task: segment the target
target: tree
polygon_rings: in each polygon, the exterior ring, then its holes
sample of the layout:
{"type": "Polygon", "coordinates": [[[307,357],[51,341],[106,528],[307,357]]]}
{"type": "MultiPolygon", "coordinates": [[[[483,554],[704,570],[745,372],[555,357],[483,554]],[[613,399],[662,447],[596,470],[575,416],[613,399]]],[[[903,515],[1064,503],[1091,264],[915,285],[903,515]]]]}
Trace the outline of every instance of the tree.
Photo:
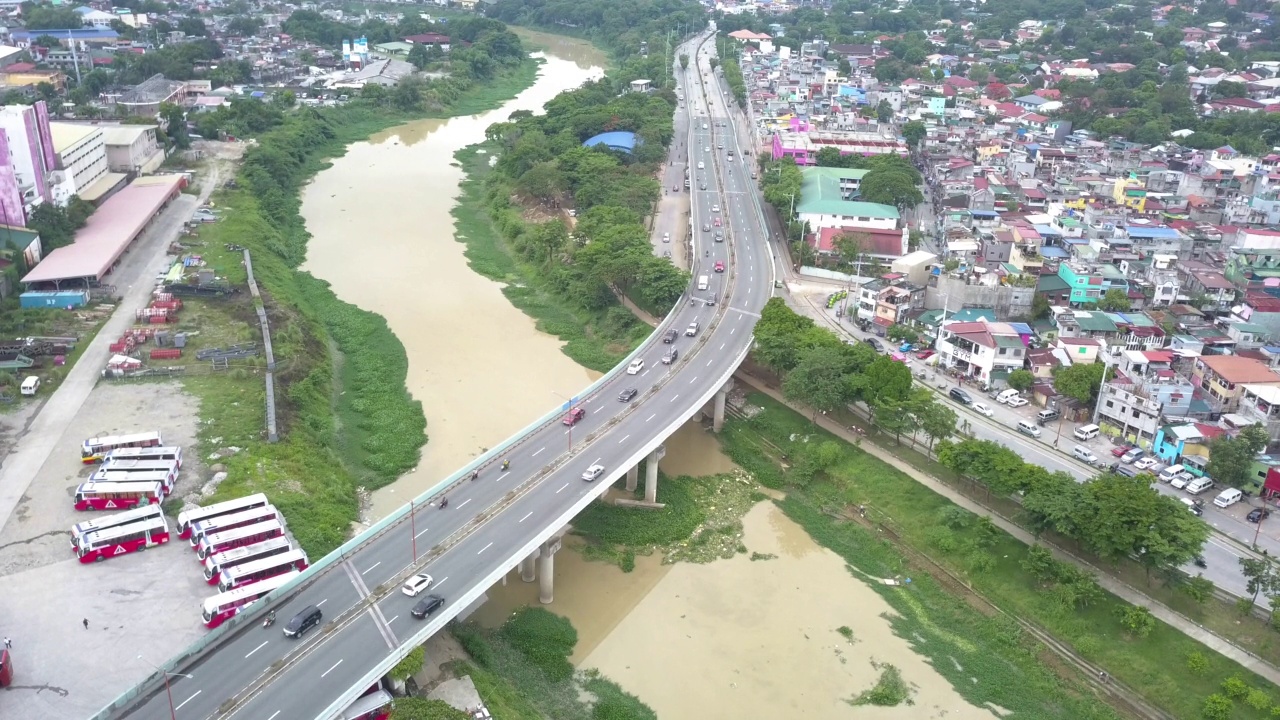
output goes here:
{"type": "Polygon", "coordinates": [[[927,129],[923,122],[917,120],[913,120],[906,123],[902,128],[902,133],[907,144],[913,148],[919,148],[921,142],[927,134],[927,129]]]}
{"type": "Polygon", "coordinates": [[[896,169],[887,169],[883,170],[873,169],[865,175],[860,184],[861,199],[865,201],[890,205],[902,210],[908,209],[923,202],[924,198],[914,179],[909,173],[896,169]]]}
{"type": "Polygon", "coordinates": [[[451,706],[442,700],[430,699],[409,696],[396,699],[394,708],[390,715],[388,720],[469,720],[470,715],[451,706]]]}
{"type": "Polygon", "coordinates": [[[1183,511],[1178,500],[1157,493],[1143,476],[1131,478],[1111,473],[1104,473],[1082,486],[1079,505],[1073,514],[1076,538],[1100,558],[1113,562],[1135,555],[1148,570],[1185,563],[1198,555],[1208,536],[1208,526],[1193,515],[1183,511]]]}
{"type": "Polygon", "coordinates": [[[682,69],[687,69],[689,64],[689,56],[686,54],[682,54],[680,57],[680,64],[682,69]]]}
{"type": "Polygon", "coordinates": [[[1119,312],[1128,311],[1131,307],[1131,303],[1126,292],[1118,287],[1107,291],[1098,303],[1098,309],[1103,311],[1112,312],[1119,312]]]}
{"type": "Polygon", "coordinates": [[[1221,81],[1212,89],[1212,94],[1214,98],[1230,99],[1231,98],[1243,98],[1248,97],[1248,92],[1247,88],[1243,83],[1234,81],[1221,81]]]}
{"type": "Polygon", "coordinates": [[[888,328],[886,334],[889,339],[899,343],[914,343],[919,342],[919,335],[914,329],[909,326],[898,324],[894,324],[888,328]]]}
{"type": "Polygon", "coordinates": [[[861,397],[869,403],[882,399],[892,401],[904,401],[910,396],[913,385],[910,369],[903,363],[895,361],[888,356],[878,355],[865,369],[863,374],[865,383],[861,397]]]}
{"type": "Polygon", "coordinates": [[[877,105],[876,110],[877,119],[880,123],[885,124],[890,123],[893,119],[894,115],[894,111],[890,103],[882,98],[877,105]]]}
{"type": "Polygon", "coordinates": [[[980,85],[986,84],[990,76],[990,71],[985,64],[975,64],[969,68],[967,73],[968,79],[980,85]]]}
{"type": "Polygon", "coordinates": [[[1155,618],[1147,607],[1130,605],[1117,608],[1116,612],[1122,626],[1132,635],[1139,638],[1146,638],[1155,627],[1155,618]]]}
{"type": "Polygon", "coordinates": [[[191,17],[184,18],[177,24],[177,29],[190,37],[203,37],[207,35],[207,29],[203,21],[198,18],[191,17]]]}
{"type": "Polygon", "coordinates": [[[1097,362],[1088,364],[1077,364],[1066,367],[1059,367],[1054,374],[1054,386],[1058,392],[1086,404],[1091,404],[1098,394],[1106,366],[1097,362]]]}
{"type": "Polygon", "coordinates": [[[1251,594],[1250,603],[1255,603],[1259,594],[1266,594],[1280,586],[1280,575],[1271,561],[1265,558],[1239,557],[1238,560],[1242,574],[1246,580],[1246,591],[1251,594]]]}
{"type": "Polygon", "coordinates": [[[812,409],[811,420],[816,424],[817,414],[834,411],[847,403],[849,399],[844,380],[849,363],[847,358],[839,347],[815,347],[802,352],[795,367],[784,378],[782,386],[785,397],[809,405],[812,409]]]}
{"type": "Polygon", "coordinates": [[[25,27],[29,30],[45,30],[50,29],[63,30],[80,28],[84,24],[82,16],[71,7],[59,7],[42,4],[24,8],[22,17],[25,21],[25,27]]]}
{"type": "Polygon", "coordinates": [[[1007,383],[1010,388],[1023,392],[1028,390],[1034,385],[1035,376],[1029,371],[1020,369],[1011,372],[1007,379],[1007,383]]]}
{"type": "Polygon", "coordinates": [[[1048,317],[1051,311],[1051,305],[1047,297],[1037,292],[1033,297],[1031,313],[1031,319],[1038,319],[1048,317]]]}
{"type": "Polygon", "coordinates": [[[173,143],[175,148],[182,149],[190,147],[190,140],[187,129],[187,122],[185,113],[181,107],[175,104],[166,102],[161,104],[159,110],[160,117],[165,127],[165,133],[173,143]]]}
{"type": "Polygon", "coordinates": [[[912,430],[914,426],[914,419],[908,409],[905,402],[888,397],[881,397],[869,403],[873,416],[874,424],[879,430],[893,434],[896,442],[900,444],[901,434],[912,430]]]}
{"type": "Polygon", "coordinates": [[[1244,486],[1250,479],[1249,475],[1254,457],[1266,447],[1270,438],[1265,428],[1260,425],[1251,425],[1241,430],[1234,438],[1224,436],[1213,439],[1209,444],[1209,460],[1205,472],[1219,482],[1238,488],[1244,486]]]}
{"type": "Polygon", "coordinates": [[[923,391],[927,399],[923,406],[917,409],[916,413],[921,429],[929,439],[929,447],[931,451],[937,441],[946,439],[956,432],[957,415],[950,407],[937,401],[931,392],[923,391]]]}

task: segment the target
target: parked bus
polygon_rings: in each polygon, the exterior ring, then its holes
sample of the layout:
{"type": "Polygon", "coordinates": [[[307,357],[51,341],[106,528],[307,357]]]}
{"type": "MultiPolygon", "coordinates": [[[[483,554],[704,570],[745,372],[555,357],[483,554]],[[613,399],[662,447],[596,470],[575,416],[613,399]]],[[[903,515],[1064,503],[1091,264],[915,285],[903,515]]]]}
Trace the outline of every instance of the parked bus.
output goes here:
{"type": "Polygon", "coordinates": [[[158,482],[87,482],[79,485],[75,493],[75,509],[80,510],[118,510],[131,508],[143,504],[158,504],[165,498],[164,486],[158,482]]]}
{"type": "Polygon", "coordinates": [[[9,650],[0,648],[0,687],[7,687],[11,685],[13,677],[12,658],[9,650]]]}
{"type": "Polygon", "coordinates": [[[203,560],[214,554],[235,548],[256,543],[273,538],[284,536],[284,527],[278,519],[259,523],[205,536],[200,541],[196,550],[199,558],[203,560]]]}
{"type": "Polygon", "coordinates": [[[233,589],[249,585],[292,570],[305,570],[308,564],[307,554],[302,549],[295,549],[288,552],[237,565],[221,571],[218,587],[221,592],[227,592],[233,589]]]}
{"type": "Polygon", "coordinates": [[[174,461],[180,469],[182,462],[182,448],[178,446],[156,446],[152,447],[131,447],[119,448],[109,451],[104,459],[108,462],[115,460],[138,460],[161,461],[174,461]]]}
{"type": "Polygon", "coordinates": [[[131,459],[120,459],[109,456],[97,470],[94,474],[109,472],[151,472],[160,471],[169,472],[176,478],[179,470],[177,462],[173,460],[131,459]]]}
{"type": "Polygon", "coordinates": [[[87,534],[152,519],[164,513],[159,505],[148,504],[122,512],[98,517],[78,523],[71,528],[71,546],[74,552],[78,547],[80,539],[87,534]]]}
{"type": "Polygon", "coordinates": [[[230,500],[203,507],[196,507],[179,513],[177,521],[178,536],[185,539],[189,537],[192,531],[192,524],[198,521],[268,505],[266,494],[258,493],[244,497],[230,500]]]}
{"type": "Polygon", "coordinates": [[[278,511],[271,504],[261,507],[257,507],[192,523],[189,540],[192,547],[196,548],[204,537],[274,519],[280,519],[278,511]]]}
{"type": "Polygon", "coordinates": [[[108,469],[99,469],[90,476],[89,482],[101,483],[106,482],[124,483],[145,482],[156,482],[161,483],[166,495],[172,492],[176,479],[176,469],[166,470],[149,470],[139,471],[108,469]]]}
{"type": "Polygon", "coordinates": [[[91,464],[103,461],[110,451],[125,448],[133,448],[154,447],[162,445],[162,439],[160,431],[115,436],[109,436],[87,439],[82,446],[82,463],[91,464]]]}
{"type": "Polygon", "coordinates": [[[370,692],[353,702],[340,716],[340,720],[386,720],[390,715],[392,708],[393,696],[376,685],[370,692]]]}
{"type": "Polygon", "coordinates": [[[204,574],[209,585],[217,585],[222,571],[246,563],[287,552],[293,548],[287,537],[277,537],[256,544],[238,547],[224,552],[214,554],[203,560],[205,568],[204,574]]]}
{"type": "Polygon", "coordinates": [[[207,628],[213,629],[238,614],[255,601],[270,592],[282,586],[300,574],[298,571],[291,571],[262,581],[211,597],[202,602],[202,619],[207,628]]]}
{"type": "Polygon", "coordinates": [[[87,534],[80,539],[77,551],[81,563],[101,561],[114,556],[145,549],[168,542],[170,535],[166,519],[162,515],[150,520],[121,526],[87,534]]]}

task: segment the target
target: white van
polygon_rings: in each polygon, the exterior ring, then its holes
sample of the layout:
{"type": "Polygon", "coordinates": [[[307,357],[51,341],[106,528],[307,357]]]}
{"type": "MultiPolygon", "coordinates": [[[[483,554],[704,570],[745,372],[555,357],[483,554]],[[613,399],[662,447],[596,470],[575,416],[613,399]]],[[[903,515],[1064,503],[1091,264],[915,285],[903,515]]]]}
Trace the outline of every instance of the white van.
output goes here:
{"type": "Polygon", "coordinates": [[[709,279],[707,275],[701,275],[698,279],[697,289],[700,291],[706,291],[709,286],[709,279]]]}
{"type": "Polygon", "coordinates": [[[1214,499],[1213,504],[1219,507],[1225,508],[1241,500],[1243,496],[1242,491],[1236,488],[1230,488],[1223,491],[1214,499]]]}
{"type": "Polygon", "coordinates": [[[1174,464],[1163,469],[1158,475],[1158,479],[1163,482],[1169,482],[1185,470],[1184,466],[1180,464],[1174,464]]]}
{"type": "Polygon", "coordinates": [[[37,392],[40,386],[40,379],[36,376],[28,376],[23,381],[20,387],[20,394],[26,396],[34,396],[37,392]]]}
{"type": "Polygon", "coordinates": [[[1018,421],[1017,430],[1021,433],[1037,438],[1041,437],[1041,429],[1035,424],[1025,420],[1018,421]]]}
{"type": "Polygon", "coordinates": [[[1198,494],[1205,491],[1213,486],[1213,481],[1207,477],[1201,477],[1190,482],[1185,489],[1190,494],[1198,494]]]}
{"type": "Polygon", "coordinates": [[[1098,461],[1098,457],[1088,448],[1077,444],[1072,451],[1073,456],[1080,460],[1090,464],[1096,464],[1098,461]]]}
{"type": "Polygon", "coordinates": [[[1008,402],[1008,400],[1019,395],[1018,391],[1015,389],[1006,389],[998,394],[996,397],[996,401],[1003,404],[1008,402]]]}
{"type": "Polygon", "coordinates": [[[1097,437],[1100,432],[1100,427],[1095,424],[1089,424],[1076,429],[1073,434],[1076,439],[1083,441],[1087,441],[1097,437]]]}

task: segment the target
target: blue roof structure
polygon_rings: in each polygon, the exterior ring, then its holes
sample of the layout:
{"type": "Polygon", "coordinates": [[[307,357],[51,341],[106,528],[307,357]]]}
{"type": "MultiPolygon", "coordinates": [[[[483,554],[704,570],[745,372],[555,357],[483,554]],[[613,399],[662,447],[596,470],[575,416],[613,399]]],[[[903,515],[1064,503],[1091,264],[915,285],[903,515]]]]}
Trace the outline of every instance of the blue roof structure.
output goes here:
{"type": "Polygon", "coordinates": [[[583,147],[594,147],[602,144],[609,149],[630,153],[634,152],[635,146],[640,142],[635,133],[627,131],[616,131],[598,134],[583,143],[583,147]]]}
{"type": "Polygon", "coordinates": [[[75,29],[49,29],[29,31],[25,30],[16,30],[11,33],[12,39],[16,42],[28,41],[43,36],[48,36],[61,40],[69,39],[85,41],[92,40],[114,40],[120,36],[117,32],[109,28],[77,28],[75,29]]]}
{"type": "Polygon", "coordinates": [[[1127,235],[1131,238],[1172,239],[1178,238],[1180,234],[1176,229],[1166,227],[1134,226],[1128,226],[1127,231],[1127,235]]]}

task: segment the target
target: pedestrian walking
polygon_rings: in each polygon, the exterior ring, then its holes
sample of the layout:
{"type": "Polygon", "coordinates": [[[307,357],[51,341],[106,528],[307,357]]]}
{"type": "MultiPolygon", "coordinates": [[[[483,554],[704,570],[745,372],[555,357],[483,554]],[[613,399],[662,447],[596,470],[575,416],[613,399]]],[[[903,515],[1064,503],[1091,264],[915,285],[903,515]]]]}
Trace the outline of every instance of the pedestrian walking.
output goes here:
{"type": "Polygon", "coordinates": [[[82,621],[85,630],[86,629],[87,630],[89,626],[89,621],[85,617],[82,621]]]}
{"type": "Polygon", "coordinates": [[[10,638],[6,636],[3,640],[4,644],[7,649],[12,649],[12,643],[10,638]]]}

